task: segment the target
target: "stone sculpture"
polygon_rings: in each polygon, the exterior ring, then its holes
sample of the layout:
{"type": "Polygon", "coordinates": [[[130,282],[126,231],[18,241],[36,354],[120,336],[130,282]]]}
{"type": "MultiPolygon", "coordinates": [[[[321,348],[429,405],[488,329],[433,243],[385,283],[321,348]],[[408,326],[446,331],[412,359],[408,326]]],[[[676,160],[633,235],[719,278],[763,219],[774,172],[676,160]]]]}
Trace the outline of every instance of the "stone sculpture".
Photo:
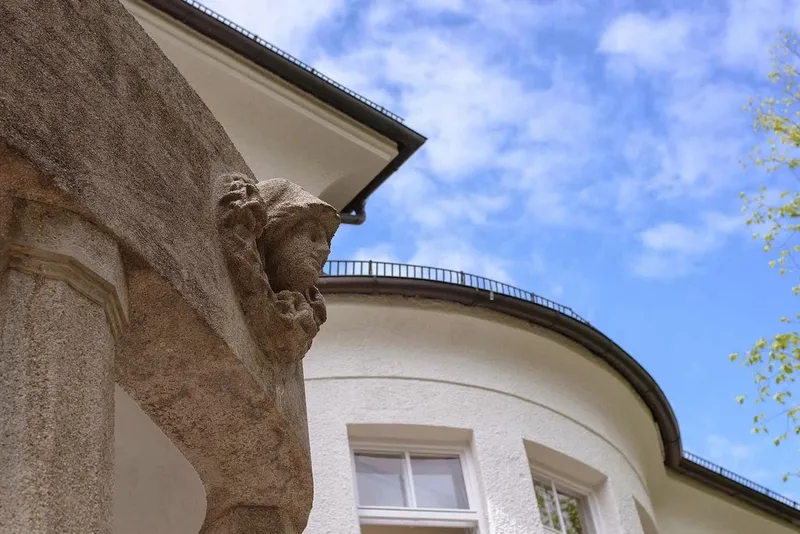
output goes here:
{"type": "Polygon", "coordinates": [[[323,266],[330,252],[330,243],[340,221],[336,210],[288,180],[272,179],[256,183],[243,174],[228,174],[220,180],[226,191],[219,202],[218,223],[228,267],[231,272],[243,311],[253,334],[266,356],[276,358],[282,363],[298,362],[309,349],[314,336],[326,319],[325,303],[316,285],[323,266]]]}
{"type": "Polygon", "coordinates": [[[191,464],[206,491],[204,533],[303,532],[313,495],[301,359],[325,318],[324,305],[313,285],[338,221],[334,210],[284,180],[258,183],[225,132],[187,82],[119,2],[48,1],[31,8],[30,0],[3,0],[0,9],[0,175],[0,422],[0,532],[124,532],[113,518],[115,395],[128,395],[191,464]]]}

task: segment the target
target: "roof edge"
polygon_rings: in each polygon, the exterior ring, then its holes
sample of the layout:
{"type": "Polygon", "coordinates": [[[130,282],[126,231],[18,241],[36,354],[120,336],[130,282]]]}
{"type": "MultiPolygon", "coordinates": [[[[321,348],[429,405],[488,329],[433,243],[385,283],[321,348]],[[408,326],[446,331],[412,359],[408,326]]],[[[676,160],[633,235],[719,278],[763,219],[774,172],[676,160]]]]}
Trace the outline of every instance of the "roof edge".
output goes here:
{"type": "Polygon", "coordinates": [[[342,209],[342,214],[351,214],[363,209],[369,196],[381,185],[428,140],[422,135],[403,124],[396,115],[347,89],[262,39],[197,2],[189,0],[139,0],[163,13],[211,40],[272,73],[292,85],[359,123],[387,138],[396,144],[399,153],[342,209]]]}
{"type": "Polygon", "coordinates": [[[607,363],[627,381],[649,409],[657,425],[664,448],[664,463],[667,468],[700,482],[713,489],[731,496],[770,515],[778,517],[800,527],[800,510],[707,467],[685,456],[682,446],[678,422],[664,393],[649,373],[628,353],[599,330],[553,309],[528,301],[472,287],[443,282],[410,278],[371,276],[349,276],[333,275],[320,278],[319,288],[324,295],[346,294],[355,295],[383,295],[413,297],[438,300],[486,309],[519,319],[553,331],[579,344],[607,363]]]}

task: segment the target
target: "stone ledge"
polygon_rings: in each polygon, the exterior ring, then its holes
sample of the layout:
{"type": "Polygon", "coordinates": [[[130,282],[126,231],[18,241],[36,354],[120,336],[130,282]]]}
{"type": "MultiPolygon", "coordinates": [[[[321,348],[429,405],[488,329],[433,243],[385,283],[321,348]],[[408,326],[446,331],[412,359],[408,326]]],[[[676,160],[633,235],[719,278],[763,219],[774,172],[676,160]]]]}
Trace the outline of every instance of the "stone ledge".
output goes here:
{"type": "Polygon", "coordinates": [[[67,255],[45,250],[38,249],[32,246],[12,242],[9,247],[8,267],[26,273],[64,282],[82,295],[104,308],[113,335],[117,340],[121,336],[128,323],[127,311],[120,298],[116,287],[81,262],[67,255]]]}

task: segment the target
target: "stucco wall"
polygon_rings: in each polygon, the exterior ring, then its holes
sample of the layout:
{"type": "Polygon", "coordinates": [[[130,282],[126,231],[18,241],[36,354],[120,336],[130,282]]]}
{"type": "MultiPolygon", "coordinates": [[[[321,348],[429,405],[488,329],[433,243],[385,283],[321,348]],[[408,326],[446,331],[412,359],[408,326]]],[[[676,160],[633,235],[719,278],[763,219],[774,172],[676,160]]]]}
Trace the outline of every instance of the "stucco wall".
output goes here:
{"type": "Polygon", "coordinates": [[[703,487],[682,477],[669,473],[664,477],[663,490],[654,501],[659,534],[697,533],[702,534],[770,534],[795,533],[799,530],[789,528],[785,522],[775,520],[743,506],[738,502],[703,487]]]}
{"type": "Polygon", "coordinates": [[[657,435],[649,414],[630,389],[602,364],[516,322],[439,303],[378,297],[329,297],[329,320],[306,359],[305,369],[316,492],[308,533],[358,532],[354,493],[348,454],[347,425],[371,423],[423,424],[472,429],[472,448],[481,478],[486,532],[509,533],[536,532],[539,526],[524,440],[555,450],[606,475],[605,504],[599,515],[606,532],[640,533],[641,529],[632,496],[649,509],[648,476],[662,468],[657,435]]]}
{"type": "MultiPolygon", "coordinates": [[[[706,494],[710,506],[682,503],[683,483],[665,474],[658,435],[649,412],[628,385],[604,364],[580,348],[546,332],[490,312],[437,302],[395,297],[330,296],[328,300],[329,320],[306,358],[305,369],[315,489],[315,499],[307,534],[354,534],[359,532],[355,490],[348,446],[348,425],[378,425],[430,425],[463,429],[467,434],[477,473],[482,516],[481,533],[507,534],[541,532],[529,468],[529,457],[596,489],[596,501],[593,510],[599,533],[664,534],[734,532],[793,532],[782,524],[769,521],[740,504],[729,504],[713,493],[706,494]],[[731,505],[737,514],[750,519],[729,524],[721,515],[731,505]],[[657,496],[660,509],[653,504],[657,496]]],[[[418,438],[421,433],[417,427],[411,437],[418,438]]],[[[405,431],[398,426],[397,438],[405,431]]]]}
{"type": "Polygon", "coordinates": [[[115,447],[114,534],[196,534],[202,526],[206,511],[206,499],[204,487],[194,469],[171,442],[124,391],[117,386],[115,390],[115,447]]]}

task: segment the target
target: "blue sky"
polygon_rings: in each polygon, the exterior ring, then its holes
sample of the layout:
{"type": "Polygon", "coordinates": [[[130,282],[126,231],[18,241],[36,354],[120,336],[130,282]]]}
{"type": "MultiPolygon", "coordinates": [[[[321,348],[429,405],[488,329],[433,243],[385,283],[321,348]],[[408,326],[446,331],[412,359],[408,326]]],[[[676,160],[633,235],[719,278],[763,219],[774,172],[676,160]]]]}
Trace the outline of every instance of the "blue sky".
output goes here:
{"type": "Polygon", "coordinates": [[[767,259],[743,222],[738,195],[764,179],[757,171],[744,171],[738,162],[755,143],[749,116],[740,109],[750,95],[764,94],[769,46],[780,23],[800,29],[800,4],[794,0],[409,0],[310,0],[304,1],[206,0],[206,4],[355,90],[406,118],[406,124],[430,138],[422,150],[369,200],[367,225],[340,229],[331,258],[389,260],[458,269],[512,283],[572,307],[629,351],[660,383],[679,418],[685,448],[795,498],[800,498],[800,482],[781,483],[782,473],[800,466],[797,441],[777,448],[749,432],[753,408],[736,406],[733,397],[753,390],[749,371],[727,362],[728,353],[748,348],[756,338],[776,332],[779,316],[797,312],[787,282],[766,267],[767,259]]]}

